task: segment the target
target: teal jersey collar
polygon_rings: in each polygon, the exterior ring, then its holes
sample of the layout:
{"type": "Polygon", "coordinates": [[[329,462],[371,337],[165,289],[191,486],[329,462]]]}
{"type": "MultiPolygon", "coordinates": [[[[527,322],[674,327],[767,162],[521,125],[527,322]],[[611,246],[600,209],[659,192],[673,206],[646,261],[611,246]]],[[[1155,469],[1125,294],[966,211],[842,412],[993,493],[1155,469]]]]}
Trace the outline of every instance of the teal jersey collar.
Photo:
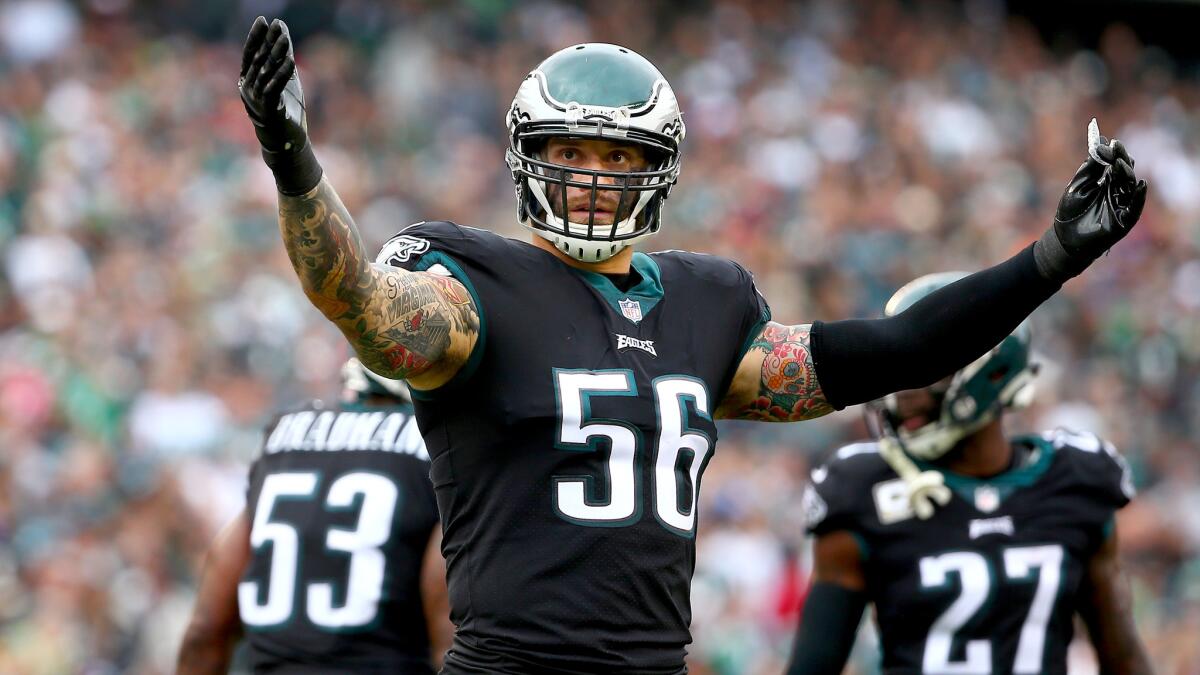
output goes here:
{"type": "Polygon", "coordinates": [[[1043,476],[1053,460],[1055,449],[1051,443],[1039,435],[1021,435],[1013,438],[1011,442],[1023,444],[1031,447],[1030,455],[1025,463],[994,476],[986,478],[978,478],[954,473],[936,464],[914,458],[914,462],[923,470],[933,470],[942,474],[945,480],[945,484],[963,499],[983,512],[995,510],[1001,502],[1018,489],[1031,486],[1043,476]],[[991,494],[995,496],[995,504],[981,503],[989,499],[991,494]]]}
{"type": "Polygon", "coordinates": [[[627,292],[620,291],[609,278],[602,274],[571,267],[571,269],[596,290],[606,301],[614,311],[637,325],[656,305],[662,298],[664,294],[658,266],[654,259],[642,252],[635,252],[632,257],[631,266],[641,277],[639,283],[627,292]]]}

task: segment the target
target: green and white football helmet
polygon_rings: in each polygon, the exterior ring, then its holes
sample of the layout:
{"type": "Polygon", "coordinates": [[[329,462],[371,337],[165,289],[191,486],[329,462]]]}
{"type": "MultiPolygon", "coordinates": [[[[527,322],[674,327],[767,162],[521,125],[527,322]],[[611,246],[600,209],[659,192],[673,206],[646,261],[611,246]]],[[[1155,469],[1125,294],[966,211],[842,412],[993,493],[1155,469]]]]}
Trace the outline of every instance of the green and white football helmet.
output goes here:
{"type": "MultiPolygon", "coordinates": [[[[898,412],[895,394],[889,395],[868,405],[868,422],[883,427],[873,429],[876,435],[896,439],[907,453],[919,459],[934,460],[943,456],[961,440],[994,420],[1003,409],[1026,407],[1033,399],[1037,364],[1031,362],[1031,330],[1027,319],[997,346],[952,376],[947,387],[943,382],[929,387],[940,407],[933,420],[915,429],[906,429],[898,412]]],[[[966,272],[944,272],[922,276],[901,287],[886,304],[885,315],[890,316],[898,314],[933,292],[966,276],[966,272]]]]}
{"type": "Polygon", "coordinates": [[[680,172],[680,145],[686,133],[675,93],[660,72],[648,60],[626,48],[601,42],[571,46],[550,56],[528,75],[520,86],[509,111],[507,123],[511,140],[506,159],[516,186],[518,218],[527,227],[571,257],[588,263],[606,260],[633,243],[656,232],[660,228],[662,206],[680,172]],[[601,171],[567,167],[546,161],[541,151],[550,137],[583,138],[637,143],[645,149],[650,168],[643,171],[601,171]],[[591,190],[591,206],[588,223],[567,222],[566,188],[591,190]],[[614,224],[595,223],[595,203],[601,191],[619,192],[614,224]],[[559,217],[550,203],[551,195],[562,200],[559,217]]]}
{"type": "Polygon", "coordinates": [[[377,374],[362,364],[358,358],[352,357],[343,364],[341,374],[343,388],[342,399],[345,403],[362,404],[376,397],[391,399],[396,404],[411,404],[412,400],[407,384],[403,381],[386,378],[377,374]]]}

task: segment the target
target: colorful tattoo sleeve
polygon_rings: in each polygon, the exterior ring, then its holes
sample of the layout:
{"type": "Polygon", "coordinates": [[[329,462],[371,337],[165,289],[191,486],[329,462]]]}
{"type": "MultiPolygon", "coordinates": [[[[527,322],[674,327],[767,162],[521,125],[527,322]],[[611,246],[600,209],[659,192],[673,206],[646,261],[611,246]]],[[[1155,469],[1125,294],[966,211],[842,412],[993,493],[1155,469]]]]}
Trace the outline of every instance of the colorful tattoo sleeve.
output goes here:
{"type": "Polygon", "coordinates": [[[751,344],[749,353],[759,353],[763,355],[757,394],[731,416],[740,419],[777,422],[799,421],[819,417],[832,412],[833,408],[826,400],[817,379],[812,355],[810,337],[811,325],[786,326],[771,322],[764,327],[762,334],[751,344]]]}
{"type": "Polygon", "coordinates": [[[279,195],[279,221],[284,244],[304,290],[313,304],[347,336],[366,366],[379,373],[402,380],[422,373],[443,360],[457,343],[462,348],[455,350],[464,360],[479,328],[478,311],[462,284],[452,278],[372,264],[351,217],[328,181],[324,177],[312,191],[300,196],[279,195]]]}

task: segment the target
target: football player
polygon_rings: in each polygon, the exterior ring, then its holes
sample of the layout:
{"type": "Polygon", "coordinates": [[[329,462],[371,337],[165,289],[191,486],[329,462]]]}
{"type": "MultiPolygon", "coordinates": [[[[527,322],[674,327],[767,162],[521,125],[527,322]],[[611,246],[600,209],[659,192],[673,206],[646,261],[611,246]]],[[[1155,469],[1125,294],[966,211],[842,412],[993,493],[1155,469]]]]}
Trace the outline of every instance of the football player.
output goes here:
{"type": "Polygon", "coordinates": [[[305,122],[303,94],[285,24],[256,19],[245,45],[239,90],[278,188],[280,233],[306,295],[346,336],[369,369],[410,383],[432,460],[431,473],[442,516],[452,618],[458,629],[444,669],[449,673],[601,672],[678,673],[685,670],[699,485],[717,438],[716,418],[797,421],[941,379],[996,344],[1038,305],[1120,239],[1138,219],[1146,195],[1121,144],[1096,142],[1096,155],[1081,167],[1043,239],[1010,260],[939,291],[901,315],[881,320],[784,325],[774,322],[748,271],[724,258],[679,251],[635,253],[632,245],[660,229],[663,204],[679,174],[684,123],[672,88],[650,62],[628,49],[610,44],[580,44],[552,54],[522,81],[508,113],[508,166],[517,188],[517,217],[531,231],[527,242],[448,222],[420,222],[388,241],[373,264],[350,215],[315,157],[305,122]]]}
{"type": "Polygon", "coordinates": [[[450,632],[436,505],[428,474],[429,462],[404,383],[379,377],[353,358],[343,366],[343,405],[328,408],[318,403],[278,417],[267,429],[262,453],[251,467],[247,508],[216,539],[207,556],[194,611],[178,660],[180,675],[225,674],[236,640],[245,636],[249,661],[255,672],[429,674],[448,645],[450,632]]]}
{"type": "MultiPolygon", "coordinates": [[[[985,356],[931,387],[892,394],[868,406],[879,440],[842,447],[828,463],[815,469],[804,499],[808,530],[815,534],[813,585],[806,601],[789,672],[795,675],[841,674],[867,603],[873,604],[883,650],[882,672],[937,674],[1065,674],[1075,614],[1083,617],[1100,660],[1100,672],[1126,675],[1152,672],[1132,621],[1128,588],[1118,560],[1114,513],[1134,496],[1127,465],[1111,444],[1092,434],[1058,430],[1042,434],[1005,436],[1001,411],[1029,403],[1036,366],[1030,360],[1030,329],[1024,323],[985,356]]],[[[945,273],[923,276],[900,289],[887,304],[886,313],[892,316],[965,275],[945,273]]]]}

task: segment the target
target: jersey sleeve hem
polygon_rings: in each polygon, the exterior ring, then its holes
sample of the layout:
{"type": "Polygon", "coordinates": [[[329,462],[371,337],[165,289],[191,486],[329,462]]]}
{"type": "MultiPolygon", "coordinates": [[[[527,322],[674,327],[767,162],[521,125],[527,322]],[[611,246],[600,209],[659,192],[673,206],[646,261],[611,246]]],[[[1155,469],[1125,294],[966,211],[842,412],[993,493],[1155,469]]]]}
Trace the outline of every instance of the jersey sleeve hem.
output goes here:
{"type": "Polygon", "coordinates": [[[450,272],[452,277],[464,285],[474,302],[479,319],[479,329],[476,341],[466,362],[451,379],[435,388],[422,390],[410,386],[410,392],[415,399],[428,400],[435,398],[442,392],[448,391],[470,379],[477,369],[483,357],[487,334],[487,321],[484,308],[479,296],[469,277],[459,264],[449,256],[439,251],[433,251],[424,254],[415,266],[414,271],[425,271],[434,266],[440,264],[450,272]]]}
{"type": "MultiPolygon", "coordinates": [[[[761,301],[757,319],[751,324],[742,339],[736,353],[729,370],[722,381],[723,387],[721,394],[721,401],[726,396],[740,366],[746,355],[762,332],[767,323],[773,318],[770,307],[766,302],[761,301]]],[[[749,273],[733,263],[745,276],[749,278],[749,273]]],[[[750,286],[754,295],[758,293],[751,279],[750,286]]]]}
{"type": "Polygon", "coordinates": [[[829,523],[823,523],[811,528],[806,528],[806,532],[810,537],[818,538],[840,532],[847,532],[856,542],[860,560],[866,562],[870,559],[871,547],[865,534],[852,522],[834,520],[829,523]]]}
{"type": "Polygon", "coordinates": [[[1116,526],[1115,513],[1106,520],[1101,529],[1101,542],[1108,541],[1113,536],[1116,526]]]}
{"type": "Polygon", "coordinates": [[[866,562],[870,556],[870,547],[865,536],[860,532],[854,529],[850,529],[846,531],[854,538],[858,545],[860,561],[866,562]]]}
{"type": "Polygon", "coordinates": [[[751,326],[740,346],[735,362],[739,364],[748,352],[755,341],[761,333],[766,325],[771,319],[771,312],[768,306],[763,311],[758,321],[751,326]]]}

